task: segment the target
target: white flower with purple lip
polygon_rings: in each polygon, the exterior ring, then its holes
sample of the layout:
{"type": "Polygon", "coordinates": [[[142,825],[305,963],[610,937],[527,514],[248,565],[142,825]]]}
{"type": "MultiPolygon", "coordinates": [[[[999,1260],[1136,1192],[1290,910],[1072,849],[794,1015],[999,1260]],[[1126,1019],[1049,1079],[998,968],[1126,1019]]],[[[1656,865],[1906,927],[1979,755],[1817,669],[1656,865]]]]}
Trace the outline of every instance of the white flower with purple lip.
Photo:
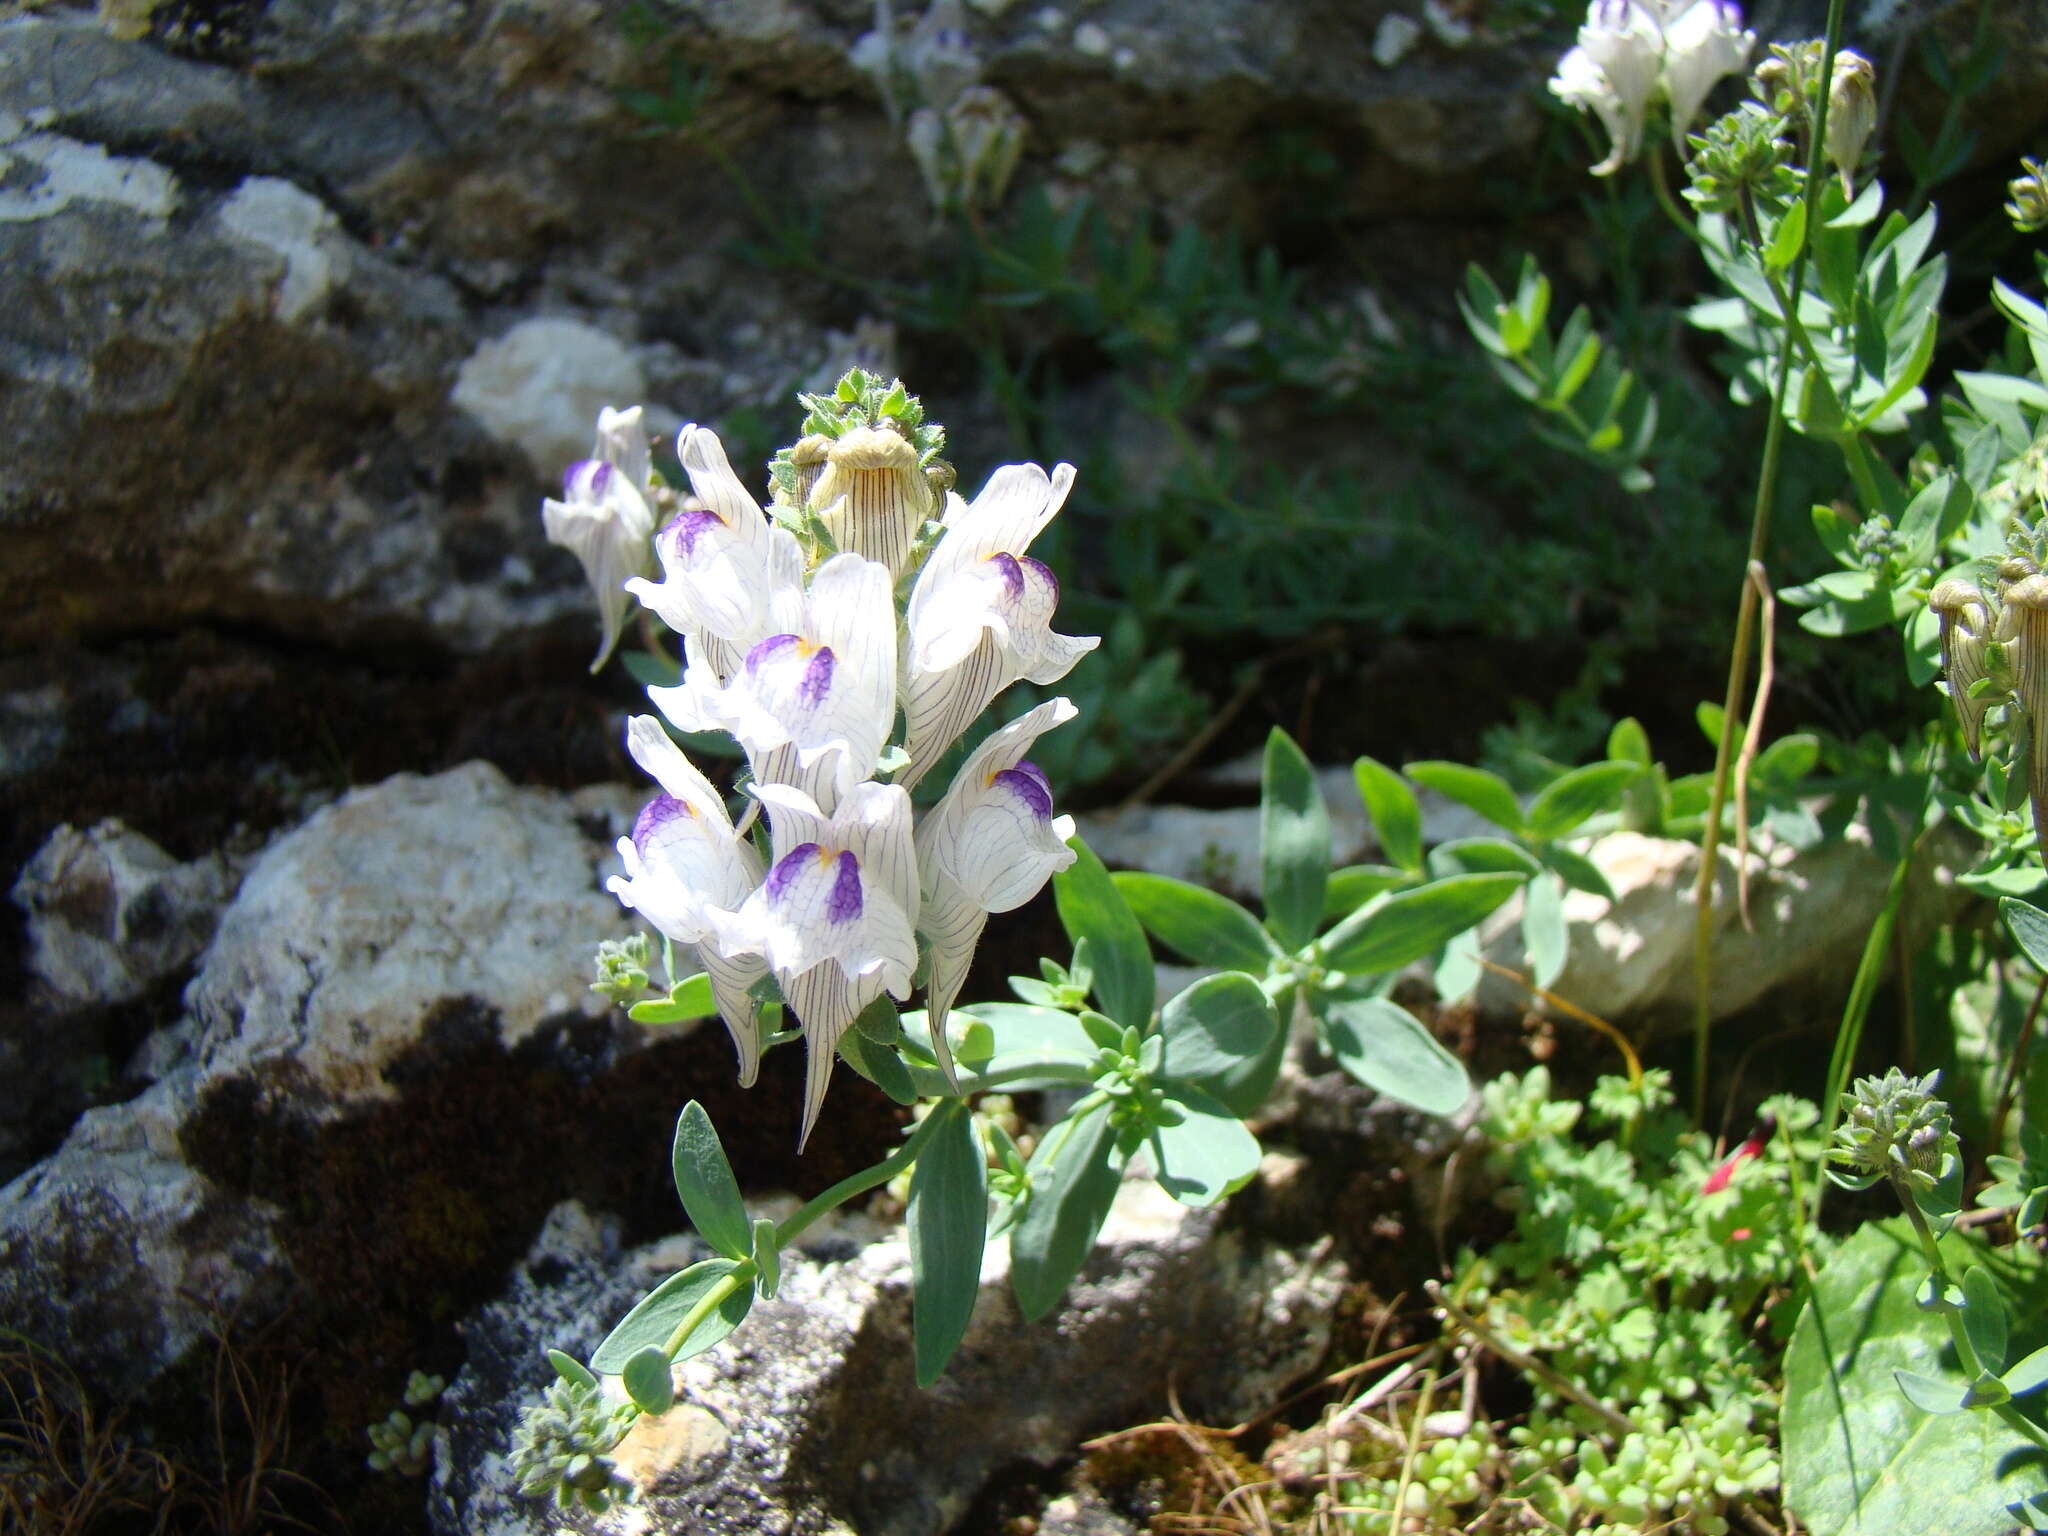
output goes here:
{"type": "Polygon", "coordinates": [[[1052,875],[1071,866],[1076,856],[1066,843],[1076,831],[1071,816],[1053,817],[1051,789],[1045,774],[1024,757],[1040,735],[1075,717],[1077,711],[1067,698],[1055,698],[1033,709],[986,739],[959,769],[944,799],[926,816],[915,837],[924,898],[919,925],[929,948],[928,1013],[935,1052],[949,1080],[953,1070],[945,1033],[946,1016],[960,990],[988,915],[1013,910],[1033,898],[1052,875]]]}
{"type": "Polygon", "coordinates": [[[794,536],[774,526],[732,470],[718,437],[707,429],[689,425],[678,434],[677,455],[690,480],[694,502],[663,525],[653,544],[665,578],[659,584],[643,579],[627,582],[626,588],[673,629],[697,641],[705,659],[722,681],[754,642],[770,632],[774,594],[781,588],[801,583],[802,555],[794,536]]]}
{"type": "Polygon", "coordinates": [[[1059,680],[1100,640],[1054,634],[1049,627],[1058,601],[1058,582],[1049,568],[1026,554],[1031,542],[1063,505],[1076,473],[1071,465],[1057,465],[1051,477],[1034,464],[999,468],[971,505],[951,497],[942,537],[918,577],[907,606],[908,640],[903,686],[910,763],[897,782],[914,786],[997,693],[1022,678],[1043,685],[1059,680]]]}
{"type": "Polygon", "coordinates": [[[617,844],[626,872],[606,882],[624,905],[639,912],[672,942],[695,947],[739,1056],[742,1086],[750,1085],[756,1076],[761,1048],[757,1006],[749,990],[767,971],[759,958],[725,954],[721,947],[721,928],[762,881],[761,861],[744,839],[736,835],[722,798],[674,744],[654,716],[637,716],[628,722],[627,746],[635,760],[663,789],[640,813],[629,836],[617,844]]]}
{"type": "Polygon", "coordinates": [[[1664,24],[1665,46],[1661,82],[1669,102],[1674,137],[1681,137],[1691,125],[1710,91],[1721,78],[1742,72],[1755,45],[1755,34],[1742,28],[1743,12],[1729,0],[1695,0],[1689,5],[1674,5],[1664,24]]]}
{"type": "Polygon", "coordinates": [[[805,792],[787,785],[763,784],[755,790],[769,816],[773,861],[764,881],[734,915],[719,922],[726,954],[759,954],[776,976],[788,1004],[803,1026],[807,1047],[807,1077],[801,1136],[807,1140],[825,1096],[838,1043],[859,1013],[885,990],[900,1000],[909,997],[917,956],[915,933],[919,899],[909,796],[899,787],[866,782],[855,786],[829,817],[805,792]]]}
{"type": "Polygon", "coordinates": [[[1597,113],[1612,144],[1608,156],[1592,169],[1595,175],[1610,174],[1639,155],[1649,108],[1660,94],[1669,104],[1673,136],[1682,138],[1716,81],[1743,69],[1755,41],[1754,34],[1742,29],[1742,11],[1729,0],[1593,0],[1575,47],[1565,53],[1550,84],[1551,92],[1572,106],[1597,113]]]}
{"type": "Polygon", "coordinates": [[[746,747],[757,781],[797,785],[829,811],[841,796],[874,773],[895,719],[896,621],[888,569],[851,553],[835,556],[817,569],[807,590],[785,585],[773,595],[769,634],[750,647],[724,686],[713,689],[707,667],[692,668],[681,688],[648,690],[658,706],[683,729],[702,729],[711,724],[729,731],[746,747]]]}
{"type": "Polygon", "coordinates": [[[628,605],[625,585],[652,568],[650,545],[654,517],[644,496],[625,469],[600,456],[573,463],[565,473],[563,500],[545,499],[542,519],[548,541],[564,546],[577,556],[598,599],[602,626],[601,646],[590,670],[599,671],[618,641],[628,605]]]}

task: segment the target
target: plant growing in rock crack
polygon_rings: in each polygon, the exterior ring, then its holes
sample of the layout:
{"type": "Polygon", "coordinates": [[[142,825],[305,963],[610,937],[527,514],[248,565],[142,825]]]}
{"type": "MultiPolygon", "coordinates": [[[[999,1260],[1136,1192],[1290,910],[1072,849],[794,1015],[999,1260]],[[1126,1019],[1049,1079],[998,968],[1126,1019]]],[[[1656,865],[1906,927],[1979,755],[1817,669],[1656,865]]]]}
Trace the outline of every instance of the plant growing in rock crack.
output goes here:
{"type": "MultiPolygon", "coordinates": [[[[513,1458],[522,1489],[595,1509],[629,1493],[608,1455],[637,1418],[669,1409],[675,1362],[715,1345],[778,1285],[782,1251],[826,1212],[907,1173],[917,1379],[933,1382],[967,1333],[990,1233],[1008,1233],[1013,1291],[1027,1320],[1049,1313],[1088,1257],[1128,1163],[1142,1155],[1167,1193],[1188,1206],[1213,1205],[1254,1175],[1260,1146],[1244,1124],[1271,1087],[1283,1046],[1282,1013],[1306,1009],[1349,1069],[1424,1108],[1454,1109],[1469,1092],[1462,1066],[1381,994],[1387,974],[1472,925],[1522,883],[1522,874],[1451,874],[1377,901],[1356,892],[1320,941],[1330,882],[1328,821],[1305,759],[1283,735],[1269,746],[1264,824],[1267,924],[1193,888],[1149,892],[1239,950],[1257,967],[1204,977],[1158,1008],[1152,954],[1124,892],[1053,811],[1051,780],[1025,754],[1075,710],[1065,698],[1043,700],[966,751],[941,798],[920,813],[909,795],[1011,682],[1055,683],[1097,642],[1052,632],[1057,581],[1027,550],[1067,497],[1072,468],[1002,467],[971,504],[954,493],[941,430],[902,386],[853,370],[830,396],[804,396],[803,436],[775,459],[767,509],[742,486],[710,431],[685,426],[676,447],[691,493],[661,485],[636,412],[605,411],[592,459],[571,467],[548,525],[581,554],[604,599],[607,647],[624,626],[611,581],[684,638],[680,683],[648,689],[659,712],[628,721],[627,750],[662,786],[618,848],[626,870],[609,887],[661,932],[669,994],[633,1003],[632,1017],[651,1024],[719,1014],[750,1085],[765,1051],[802,1038],[808,1063],[799,1142],[815,1128],[837,1060],[920,1114],[899,1148],[779,1221],[749,1218],[712,1122],[694,1101],[679,1116],[671,1162],[684,1212],[716,1254],[656,1286],[584,1363],[552,1353],[557,1379],[521,1427],[513,1458]],[[957,1004],[987,918],[1029,901],[1050,878],[1074,954],[1014,983],[1019,1003],[957,1004]],[[977,1094],[1063,1089],[1076,1097],[1027,1158],[1004,1129],[969,1112],[977,1094]],[[675,740],[722,730],[742,748],[738,815],[675,740]],[[679,502],[646,551],[646,508],[679,502]],[[702,973],[678,975],[676,948],[693,949],[702,973]],[[900,1011],[919,986],[927,1007],[900,1011]]],[[[644,940],[603,946],[595,988],[624,1002],[648,991],[651,950],[644,940]]]]}

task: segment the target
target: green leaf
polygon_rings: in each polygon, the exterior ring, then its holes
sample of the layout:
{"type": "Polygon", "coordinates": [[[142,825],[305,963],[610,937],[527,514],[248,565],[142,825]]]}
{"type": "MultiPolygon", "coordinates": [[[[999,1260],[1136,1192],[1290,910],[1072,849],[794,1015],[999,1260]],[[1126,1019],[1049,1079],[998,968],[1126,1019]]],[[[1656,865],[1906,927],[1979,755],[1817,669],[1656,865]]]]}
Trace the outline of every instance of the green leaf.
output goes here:
{"type": "Polygon", "coordinates": [[[2038,971],[2048,974],[2048,913],[2024,901],[2010,896],[2001,899],[1999,906],[2001,917],[2015,942],[2038,971]]]}
{"type": "Polygon", "coordinates": [[[1032,1192],[1011,1234],[1013,1290],[1025,1320],[1035,1322],[1052,1310],[1084,1263],[1114,1199],[1121,1178],[1114,1160],[1116,1138],[1107,1101],[1046,1130],[1028,1165],[1032,1192]]]}
{"type": "Polygon", "coordinates": [[[1529,881],[1525,891],[1525,904],[1521,927],[1533,980],[1538,987],[1549,987],[1562,971],[1568,956],[1568,928],[1563,910],[1564,883],[1556,874],[1546,873],[1529,881]]]}
{"type": "Polygon", "coordinates": [[[1477,874],[1451,877],[1411,891],[1392,894],[1359,911],[1330,932],[1321,946],[1327,966],[1347,973],[1368,974],[1394,970],[1432,953],[1443,943],[1475,925],[1523,885],[1524,877],[1513,874],[1477,874]]]}
{"type": "Polygon", "coordinates": [[[1326,809],[1311,766],[1298,746],[1277,726],[1269,736],[1264,757],[1260,815],[1263,894],[1269,930],[1284,949],[1297,951],[1312,938],[1319,923],[1330,866],[1331,839],[1326,809]]]}
{"type": "Polygon", "coordinates": [[[1147,932],[1187,958],[1201,964],[1263,973],[1272,960],[1282,953],[1252,914],[1226,896],[1187,882],[1149,873],[1117,872],[1111,879],[1147,932]]]}
{"type": "Polygon", "coordinates": [[[1408,871],[1387,865],[1355,865],[1333,870],[1326,890],[1323,917],[1325,921],[1334,921],[1346,916],[1382,892],[1411,883],[1416,877],[1408,871]]]}
{"type": "Polygon", "coordinates": [[[1936,1378],[1901,1368],[1893,1370],[1894,1380],[1902,1394],[1916,1407],[1931,1415],[1961,1414],[1968,1406],[1968,1386],[1964,1383],[1936,1378]]]}
{"type": "Polygon", "coordinates": [[[650,1344],[635,1351],[626,1362],[621,1372],[623,1386],[630,1399],[646,1414],[659,1417],[673,1405],[674,1394],[670,1360],[658,1345],[650,1344]]]}
{"type": "MultiPolygon", "coordinates": [[[[721,1258],[701,1261],[668,1278],[630,1311],[598,1348],[591,1361],[591,1369],[604,1374],[619,1374],[633,1355],[648,1345],[662,1346],[698,1302],[738,1267],[733,1261],[721,1258]]],[[[754,1287],[746,1284],[722,1301],[699,1322],[672,1358],[682,1360],[708,1349],[726,1337],[744,1319],[754,1300],[754,1287]]]]}
{"type": "MultiPolygon", "coordinates": [[[[2000,1536],[2011,1528],[2001,1505],[2022,1492],[2000,1460],[2026,1443],[1992,1413],[1929,1415],[1901,1398],[1894,1370],[1940,1380],[1958,1372],[1946,1330],[1916,1307],[1913,1293],[1927,1266],[1917,1240],[1902,1218],[1867,1224],[1842,1244],[1819,1270],[1785,1358],[1786,1384],[1782,1417],[1784,1488],[1788,1505],[1814,1536],[1894,1536],[1900,1532],[1940,1532],[1944,1536],[2000,1536]]],[[[1989,1250],[1956,1234],[1941,1243],[1951,1262],[1992,1261],[1989,1250]]],[[[2019,1284],[2039,1286],[2037,1259],[2030,1279],[2019,1284]]]]}
{"type": "Polygon", "coordinates": [[[1542,867],[1541,860],[1532,852],[1518,843],[1499,838],[1475,837],[1447,841],[1431,850],[1428,861],[1430,872],[1436,878],[1469,873],[1508,873],[1528,876],[1536,874],[1542,867]]]}
{"type": "Polygon", "coordinates": [[[1598,895],[1613,903],[1618,897],[1605,875],[1593,861],[1583,853],[1553,844],[1543,850],[1542,862],[1560,876],[1570,887],[1598,895]]]}
{"type": "Polygon", "coordinates": [[[908,1200],[907,1232],[912,1264],[914,1341],[917,1383],[926,1388],[938,1378],[965,1334],[978,1298],[987,1223],[986,1164],[964,1104],[943,1104],[932,1113],[948,1117],[926,1143],[914,1167],[908,1200]]]}
{"type": "Polygon", "coordinates": [[[628,1009],[628,1017],[638,1023],[654,1025],[669,1024],[716,1017],[717,1009],[708,975],[700,973],[676,983],[667,998],[642,1000],[628,1009]]]}
{"type": "Polygon", "coordinates": [[[1781,219],[1764,254],[1765,265],[1773,271],[1783,271],[1799,257],[1804,244],[1806,228],[1806,208],[1803,201],[1793,203],[1781,219]]]}
{"type": "Polygon", "coordinates": [[[1159,1185],[1179,1203],[1196,1208],[1211,1206],[1248,1182],[1258,1171],[1261,1153],[1259,1143],[1232,1110],[1202,1089],[1189,1084],[1174,1084],[1164,1089],[1164,1096],[1183,1112],[1178,1124],[1154,1126],[1150,1139],[1159,1185]]]}
{"type": "Polygon", "coordinates": [[[732,1260],[746,1259],[752,1250],[752,1229],[741,1195],[716,1131],[701,1104],[693,1098],[680,1114],[672,1145],[672,1166],[677,1193],[693,1227],[717,1252],[732,1260]]]}
{"type": "Polygon", "coordinates": [[[2003,1367],[2008,1341],[2007,1319],[2003,1300],[1989,1271],[1982,1265],[1972,1265],[1963,1273],[1962,1286],[1965,1302],[1962,1318],[1966,1333],[1982,1364],[1988,1371],[1997,1372],[2003,1367]]]}
{"type": "Polygon", "coordinates": [[[2048,1382],[2048,1347],[2042,1347],[2023,1357],[2002,1375],[2001,1379],[2013,1397],[2018,1397],[2035,1391],[2048,1382]]]}
{"type": "Polygon", "coordinates": [[[1462,1063],[1433,1038],[1417,1018],[1389,1000],[1373,999],[1339,999],[1325,1005],[1323,1035],[1332,1055],[1347,1072],[1370,1087],[1430,1113],[1448,1115],[1461,1108],[1470,1092],[1470,1081],[1462,1063]]]}
{"type": "Polygon", "coordinates": [[[1254,979],[1241,973],[1231,972],[1198,979],[1167,1002],[1160,1015],[1164,1051],[1159,1076],[1196,1086],[1242,1117],[1254,1114],[1272,1088],[1280,1063],[1281,1032],[1272,1002],[1254,979]]]}
{"type": "Polygon", "coordinates": [[[550,1348],[544,1354],[560,1379],[573,1384],[595,1389],[598,1385],[597,1378],[580,1362],[558,1349],[550,1348]]]}
{"type": "Polygon", "coordinates": [[[1608,761],[1592,763],[1562,775],[1538,794],[1527,812],[1527,835],[1542,841],[1564,836],[1591,816],[1613,808],[1631,782],[1643,771],[1631,764],[1608,761]]]}
{"type": "Polygon", "coordinates": [[[780,1269],[780,1239],[779,1228],[773,1219],[765,1216],[754,1219],[753,1228],[753,1247],[752,1256],[759,1272],[758,1287],[761,1295],[772,1299],[779,1287],[780,1269]]]}
{"type": "Polygon", "coordinates": [[[1354,777],[1383,853],[1397,865],[1410,872],[1422,871],[1421,811],[1412,791],[1399,775],[1369,756],[1361,756],[1354,765],[1354,777]]]}
{"type": "Polygon", "coordinates": [[[1097,857],[1077,836],[1068,843],[1078,856],[1074,865],[1054,877],[1055,902],[1063,926],[1071,942],[1088,941],[1094,972],[1094,992],[1105,1013],[1119,1022],[1143,1028],[1151,1020],[1156,992],[1152,960],[1143,927],[1097,857]]]}
{"type": "Polygon", "coordinates": [[[1431,760],[1407,764],[1403,771],[1409,778],[1471,809],[1492,823],[1514,832],[1523,831],[1523,817],[1513,791],[1506,781],[1486,770],[1452,762],[1431,760]]]}
{"type": "Polygon", "coordinates": [[[918,1098],[915,1082],[897,1051],[890,1047],[875,1043],[866,1033],[858,1029],[848,1029],[838,1043],[838,1055],[858,1074],[878,1087],[898,1105],[914,1104],[918,1098]]]}

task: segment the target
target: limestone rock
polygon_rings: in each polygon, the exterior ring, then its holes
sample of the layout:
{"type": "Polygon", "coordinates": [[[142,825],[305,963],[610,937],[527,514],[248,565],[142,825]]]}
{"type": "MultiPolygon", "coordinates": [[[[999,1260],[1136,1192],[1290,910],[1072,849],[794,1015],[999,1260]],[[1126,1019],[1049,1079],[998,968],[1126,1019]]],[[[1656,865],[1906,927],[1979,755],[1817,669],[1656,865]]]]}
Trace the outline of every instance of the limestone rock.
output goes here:
{"type": "Polygon", "coordinates": [[[922,1393],[912,1379],[907,1248],[899,1232],[865,1243],[828,1235],[799,1254],[786,1254],[779,1295],[759,1302],[731,1340],[677,1367],[681,1430],[647,1423],[626,1442],[626,1463],[647,1480],[645,1503],[571,1526],[546,1503],[516,1496],[502,1458],[521,1405],[545,1384],[547,1345],[588,1351],[640,1293],[703,1251],[691,1238],[621,1257],[598,1249],[528,1262],[505,1297],[465,1324],[470,1363],[449,1389],[430,1515],[442,1533],[684,1529],[707,1536],[726,1532],[930,1536],[953,1528],[992,1471],[1021,1459],[1047,1463],[1066,1456],[1081,1435],[1159,1410],[1170,1374],[1192,1407],[1228,1418],[1264,1406],[1322,1355],[1341,1272],[1222,1226],[1217,1214],[1177,1206],[1148,1179],[1122,1187],[1101,1244],[1057,1313],[1024,1325],[1008,1295],[1007,1250],[999,1243],[986,1258],[977,1318],[944,1378],[922,1393]]]}
{"type": "Polygon", "coordinates": [[[631,932],[628,916],[602,888],[592,848],[560,795],[517,788],[488,764],[474,763],[431,777],[402,775],[346,796],[273,844],[252,866],[187,996],[207,1075],[272,1079],[310,1106],[338,1107],[389,1095],[383,1069],[412,1044],[437,1003],[464,996],[482,999],[496,1012],[506,1047],[560,1014],[601,1017],[609,1005],[585,986],[596,943],[631,932]]]}
{"type": "Polygon", "coordinates": [[[538,472],[554,478],[570,463],[589,456],[596,418],[602,407],[626,408],[646,398],[646,376],[630,351],[615,338],[587,324],[565,319],[532,319],[478,348],[461,366],[451,398],[496,437],[518,447],[538,472]]]}

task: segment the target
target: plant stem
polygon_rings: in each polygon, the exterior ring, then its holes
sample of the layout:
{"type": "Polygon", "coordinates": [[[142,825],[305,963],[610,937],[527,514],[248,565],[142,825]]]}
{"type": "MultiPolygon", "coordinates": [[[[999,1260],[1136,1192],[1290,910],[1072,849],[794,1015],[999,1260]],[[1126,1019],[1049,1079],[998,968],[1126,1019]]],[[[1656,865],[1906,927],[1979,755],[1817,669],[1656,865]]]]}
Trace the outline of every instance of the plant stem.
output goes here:
{"type": "Polygon", "coordinates": [[[1840,1117],[1841,1101],[1867,1016],[1882,971],[1890,940],[1903,900],[1912,859],[1910,844],[1893,869],[1882,907],[1868,935],[1838,1029],[1830,1061],[1823,1104],[1823,1119],[1812,1218],[1817,1223],[1828,1183],[1824,1175],[1828,1153],[1840,1117]]]}
{"type": "MultiPolygon", "coordinates": [[[[1699,871],[1694,894],[1696,913],[1694,968],[1695,991],[1692,1120],[1697,1127],[1705,1124],[1712,1021],[1711,992],[1714,921],[1713,898],[1721,820],[1726,807],[1733,759],[1733,738],[1745,687],[1752,633],[1759,605],[1749,573],[1751,565],[1763,563],[1785,424],[1785,398],[1794,348],[1793,326],[1788,323],[1781,337],[1769,419],[1752,516],[1749,550],[1744,567],[1710,801],[1703,831],[1699,871]]],[[[1824,144],[1829,102],[1825,84],[1820,92],[1806,170],[1806,239],[1816,227],[1824,174],[1824,144]]],[[[1843,26],[1845,0],[1829,0],[1821,78],[1829,81],[1843,26]]],[[[1804,245],[1792,265],[1792,282],[1785,316],[1794,321],[1805,274],[1804,245]]]]}

